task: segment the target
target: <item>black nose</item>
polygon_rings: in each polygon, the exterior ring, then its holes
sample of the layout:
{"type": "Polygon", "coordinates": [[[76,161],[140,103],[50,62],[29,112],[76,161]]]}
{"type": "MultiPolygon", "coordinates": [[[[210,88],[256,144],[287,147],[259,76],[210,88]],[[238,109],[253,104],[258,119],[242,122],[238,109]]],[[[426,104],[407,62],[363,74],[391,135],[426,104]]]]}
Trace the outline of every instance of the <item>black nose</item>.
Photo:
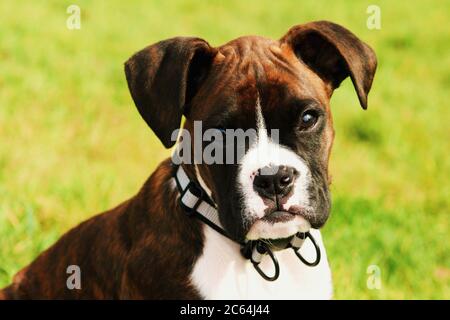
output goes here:
{"type": "Polygon", "coordinates": [[[286,196],[291,190],[295,179],[298,175],[298,172],[294,168],[285,166],[272,166],[270,167],[266,167],[259,169],[257,174],[254,179],[253,184],[254,190],[264,197],[272,199],[276,196],[286,196]]]}

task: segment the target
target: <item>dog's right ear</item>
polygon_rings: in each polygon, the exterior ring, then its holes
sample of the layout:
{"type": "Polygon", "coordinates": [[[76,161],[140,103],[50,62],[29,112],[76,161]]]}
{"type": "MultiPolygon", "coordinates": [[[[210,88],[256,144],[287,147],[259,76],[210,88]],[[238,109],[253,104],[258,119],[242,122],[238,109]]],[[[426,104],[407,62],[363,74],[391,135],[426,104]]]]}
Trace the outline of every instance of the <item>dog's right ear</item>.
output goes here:
{"type": "Polygon", "coordinates": [[[125,72],[130,92],[140,114],[167,149],[176,143],[171,140],[172,132],[179,128],[184,110],[194,96],[208,72],[217,50],[213,48],[203,39],[188,37],[178,37],[159,42],[149,46],[132,56],[125,64],[125,72]]]}
{"type": "Polygon", "coordinates": [[[325,82],[329,84],[332,90],[336,89],[345,78],[350,76],[357,93],[360,103],[363,109],[367,109],[367,97],[371,87],[377,66],[377,61],[375,53],[370,47],[359,39],[352,33],[344,27],[328,21],[316,21],[292,27],[281,39],[281,42],[289,44],[293,49],[298,58],[319,75],[325,82]]]}

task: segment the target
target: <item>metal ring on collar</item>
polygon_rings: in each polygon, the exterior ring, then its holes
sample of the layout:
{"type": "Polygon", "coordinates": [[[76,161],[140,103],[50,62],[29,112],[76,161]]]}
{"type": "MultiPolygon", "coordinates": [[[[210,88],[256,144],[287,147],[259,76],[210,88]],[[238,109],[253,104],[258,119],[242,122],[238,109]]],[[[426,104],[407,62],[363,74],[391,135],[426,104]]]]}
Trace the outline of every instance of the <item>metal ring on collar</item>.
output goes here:
{"type": "Polygon", "coordinates": [[[254,260],[253,255],[252,255],[251,259],[250,259],[253,265],[256,270],[265,280],[270,281],[276,281],[279,276],[279,265],[277,259],[273,253],[267,245],[260,241],[257,241],[253,249],[253,253],[256,250],[257,255],[263,255],[267,253],[270,257],[271,258],[275,268],[275,271],[273,276],[268,276],[259,266],[259,262],[260,264],[261,260],[257,261],[254,260]]]}
{"type": "Polygon", "coordinates": [[[316,253],[316,257],[315,261],[311,262],[308,261],[304,258],[302,256],[299,252],[299,248],[292,247],[293,250],[299,259],[306,265],[311,267],[316,266],[319,264],[321,258],[321,254],[320,249],[312,235],[308,232],[304,233],[298,233],[296,236],[300,237],[298,238],[304,239],[309,238],[314,246],[316,253]]]}

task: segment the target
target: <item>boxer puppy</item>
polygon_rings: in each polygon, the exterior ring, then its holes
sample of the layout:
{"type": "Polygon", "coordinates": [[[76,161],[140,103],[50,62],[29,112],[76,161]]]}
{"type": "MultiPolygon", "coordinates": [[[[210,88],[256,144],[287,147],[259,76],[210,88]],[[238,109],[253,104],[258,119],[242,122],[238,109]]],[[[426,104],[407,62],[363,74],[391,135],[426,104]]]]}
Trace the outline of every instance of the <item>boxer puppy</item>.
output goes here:
{"type": "MultiPolygon", "coordinates": [[[[367,96],[371,87],[377,63],[373,50],[342,26],[326,21],[320,21],[294,26],[279,41],[255,36],[240,37],[219,47],[211,47],[203,38],[177,37],[153,44],[132,56],[124,65],[130,92],[140,114],[167,149],[175,144],[174,131],[178,129],[184,116],[184,129],[192,135],[195,121],[201,122],[203,128],[224,132],[228,129],[254,130],[257,138],[243,147],[244,155],[234,163],[182,162],[182,167],[190,181],[197,182],[216,206],[220,222],[229,237],[224,236],[201,221],[188,215],[179,202],[180,192],[174,179],[177,168],[170,159],[162,162],[135,196],[113,209],[91,218],[68,232],[56,243],[15,276],[12,284],[0,292],[0,297],[6,299],[220,299],[327,299],[332,297],[331,275],[319,229],[327,222],[330,210],[328,162],[334,136],[330,104],[332,93],[346,77],[350,77],[362,107],[367,109],[367,96]],[[314,268],[300,263],[290,249],[276,252],[281,270],[279,278],[271,283],[258,275],[250,262],[241,255],[239,242],[260,239],[272,244],[288,239],[304,228],[310,228],[322,252],[321,262],[314,268]],[[67,286],[68,266],[79,267],[80,288],[67,286]],[[277,140],[272,135],[273,129],[277,130],[277,140]],[[271,174],[262,174],[266,168],[271,174]]],[[[270,259],[262,259],[261,268],[271,268],[270,259]]],[[[311,250],[306,247],[304,254],[311,250]]]]}

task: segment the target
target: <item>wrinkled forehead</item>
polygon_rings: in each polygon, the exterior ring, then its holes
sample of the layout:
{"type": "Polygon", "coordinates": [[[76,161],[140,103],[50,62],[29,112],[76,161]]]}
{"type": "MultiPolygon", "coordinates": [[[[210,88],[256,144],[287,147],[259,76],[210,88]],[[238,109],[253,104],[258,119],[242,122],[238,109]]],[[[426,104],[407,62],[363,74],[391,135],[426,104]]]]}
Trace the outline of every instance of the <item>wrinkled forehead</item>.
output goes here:
{"type": "Polygon", "coordinates": [[[219,48],[219,53],[215,59],[205,83],[198,93],[192,104],[193,106],[191,114],[193,120],[201,120],[213,122],[218,122],[221,117],[238,113],[243,113],[254,118],[258,98],[263,113],[275,111],[286,105],[291,105],[301,101],[316,100],[319,105],[326,106],[328,102],[328,96],[325,84],[318,75],[312,71],[296,57],[291,48],[274,40],[253,36],[239,38],[230,42],[219,48]]]}

